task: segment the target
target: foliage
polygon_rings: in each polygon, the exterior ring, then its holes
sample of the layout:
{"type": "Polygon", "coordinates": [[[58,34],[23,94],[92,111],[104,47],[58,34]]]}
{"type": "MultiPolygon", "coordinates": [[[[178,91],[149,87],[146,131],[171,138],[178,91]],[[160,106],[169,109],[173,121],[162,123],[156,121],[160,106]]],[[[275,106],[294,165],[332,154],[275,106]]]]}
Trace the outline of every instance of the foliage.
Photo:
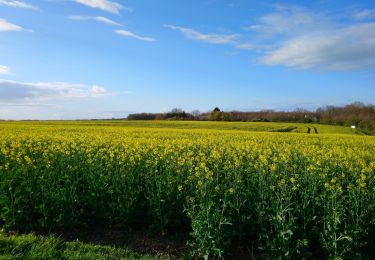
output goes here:
{"type": "MultiPolygon", "coordinates": [[[[127,118],[129,120],[192,120],[196,117],[195,116],[189,113],[187,113],[181,109],[177,108],[176,108],[166,113],[141,113],[129,114],[127,118]]],[[[194,113],[197,114],[196,110],[194,113]]],[[[199,115],[199,111],[198,113],[197,117],[199,115]]]]}
{"type": "Polygon", "coordinates": [[[227,113],[219,111],[215,111],[215,110],[211,112],[210,112],[208,116],[208,120],[213,121],[228,121],[229,117],[227,113]]]}
{"type": "Polygon", "coordinates": [[[134,114],[129,114],[127,118],[129,120],[154,120],[159,119],[161,118],[159,114],[147,113],[136,113],[134,114]]]}
{"type": "Polygon", "coordinates": [[[356,102],[351,104],[341,107],[328,106],[317,110],[317,114],[321,123],[332,124],[344,125],[349,126],[354,125],[360,128],[369,133],[375,133],[375,106],[371,105],[366,105],[360,102],[356,102]]]}

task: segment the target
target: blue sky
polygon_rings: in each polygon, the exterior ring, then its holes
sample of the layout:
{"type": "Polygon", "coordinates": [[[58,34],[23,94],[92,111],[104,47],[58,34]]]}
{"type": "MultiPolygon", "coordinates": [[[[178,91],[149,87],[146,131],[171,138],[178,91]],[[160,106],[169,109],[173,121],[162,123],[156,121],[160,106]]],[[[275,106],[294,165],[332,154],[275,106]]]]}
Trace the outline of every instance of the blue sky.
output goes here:
{"type": "Polygon", "coordinates": [[[311,109],[326,105],[341,105],[356,101],[375,104],[375,1],[303,1],[195,0],[186,1],[154,0],[0,0],[0,119],[62,119],[122,117],[135,112],[165,112],[176,107],[190,111],[194,110],[207,111],[217,106],[224,110],[241,110],[245,111],[265,109],[290,110],[299,107],[311,109]]]}

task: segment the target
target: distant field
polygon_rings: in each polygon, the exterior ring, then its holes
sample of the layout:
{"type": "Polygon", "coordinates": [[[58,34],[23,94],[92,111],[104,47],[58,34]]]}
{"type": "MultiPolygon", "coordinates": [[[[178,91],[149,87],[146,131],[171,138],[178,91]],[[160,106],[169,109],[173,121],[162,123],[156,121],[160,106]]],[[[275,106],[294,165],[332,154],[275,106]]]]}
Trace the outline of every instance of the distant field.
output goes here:
{"type": "MultiPolygon", "coordinates": [[[[145,128],[156,128],[179,129],[205,129],[228,130],[254,131],[261,132],[282,132],[299,133],[322,134],[342,134],[365,135],[359,130],[344,126],[340,126],[317,124],[291,123],[267,122],[224,122],[202,121],[168,121],[164,120],[160,121],[146,121],[110,120],[94,120],[90,121],[56,121],[24,122],[18,122],[15,124],[24,125],[53,125],[76,126],[112,126],[138,128],[138,127],[145,128]]],[[[2,124],[8,124],[3,122],[2,122],[2,124]]]]}
{"type": "MultiPolygon", "coordinates": [[[[191,256],[215,258],[249,258],[260,256],[266,259],[333,259],[352,258],[375,259],[375,137],[362,135],[357,130],[344,127],[314,124],[159,121],[130,121],[112,120],[101,121],[0,122],[0,224],[6,235],[0,236],[0,257],[24,257],[44,254],[61,255],[96,255],[102,259],[136,253],[123,249],[97,247],[89,245],[65,243],[59,240],[38,238],[34,236],[12,237],[5,232],[14,230],[24,232],[80,231],[90,233],[91,228],[99,226],[106,230],[116,226],[116,231],[126,227],[142,227],[163,237],[177,231],[177,237],[186,237],[189,242],[188,250],[191,256]],[[24,241],[27,245],[19,252],[13,248],[24,241]],[[4,244],[8,249],[1,251],[4,244]]],[[[157,252],[157,247],[146,254],[157,252]]]]}

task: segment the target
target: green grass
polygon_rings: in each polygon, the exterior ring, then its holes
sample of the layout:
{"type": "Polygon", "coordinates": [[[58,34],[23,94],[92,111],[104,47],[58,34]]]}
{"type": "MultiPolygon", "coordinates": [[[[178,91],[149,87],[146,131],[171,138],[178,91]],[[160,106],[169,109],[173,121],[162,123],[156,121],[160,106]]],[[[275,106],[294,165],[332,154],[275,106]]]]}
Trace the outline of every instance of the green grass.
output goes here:
{"type": "Polygon", "coordinates": [[[0,260],[11,259],[88,259],[96,259],[94,260],[105,259],[155,259],[155,257],[138,253],[125,249],[106,246],[102,246],[77,242],[65,242],[58,238],[52,236],[42,237],[31,234],[26,235],[8,236],[3,233],[0,233],[0,260]]]}
{"type": "MultiPolygon", "coordinates": [[[[20,125],[27,125],[31,126],[37,123],[38,127],[42,125],[48,126],[53,125],[63,125],[64,127],[91,126],[103,126],[123,127],[156,128],[181,129],[204,129],[227,130],[253,131],[260,132],[280,132],[303,133],[308,133],[308,128],[310,128],[310,134],[315,134],[315,128],[318,134],[339,134],[362,135],[364,134],[359,130],[344,126],[327,125],[319,124],[297,123],[269,122],[228,122],[206,121],[166,121],[168,120],[156,121],[151,120],[146,121],[138,120],[134,121],[124,120],[88,120],[86,121],[40,121],[36,122],[30,121],[16,122],[20,125]]],[[[0,123],[0,124],[5,126],[7,123],[0,123]]]]}

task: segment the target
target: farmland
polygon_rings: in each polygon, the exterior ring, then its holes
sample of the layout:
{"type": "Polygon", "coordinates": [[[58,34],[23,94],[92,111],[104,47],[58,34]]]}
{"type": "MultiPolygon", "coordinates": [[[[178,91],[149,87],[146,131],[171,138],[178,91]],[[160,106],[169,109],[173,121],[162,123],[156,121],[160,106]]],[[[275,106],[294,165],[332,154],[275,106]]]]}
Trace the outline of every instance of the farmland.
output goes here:
{"type": "Polygon", "coordinates": [[[229,257],[239,248],[246,248],[250,255],[269,258],[334,257],[364,257],[373,256],[375,221],[375,137],[363,135],[359,130],[346,127],[312,124],[282,123],[250,123],[163,121],[109,121],[98,121],[0,122],[0,222],[5,230],[17,230],[21,232],[68,230],[89,230],[91,226],[126,227],[141,224],[163,236],[174,230],[189,230],[189,253],[196,256],[229,257]]]}

